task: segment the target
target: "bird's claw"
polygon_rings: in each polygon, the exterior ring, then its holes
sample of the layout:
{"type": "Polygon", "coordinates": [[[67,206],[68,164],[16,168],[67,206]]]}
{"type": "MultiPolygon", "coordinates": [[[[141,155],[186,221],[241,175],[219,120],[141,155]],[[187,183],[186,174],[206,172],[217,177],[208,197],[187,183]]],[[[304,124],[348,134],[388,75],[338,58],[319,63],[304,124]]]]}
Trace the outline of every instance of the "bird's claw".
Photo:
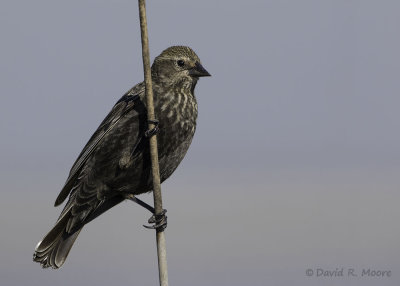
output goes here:
{"type": "Polygon", "coordinates": [[[159,126],[159,121],[155,119],[156,120],[148,120],[148,123],[150,123],[154,125],[154,128],[150,129],[144,132],[146,133],[144,134],[146,138],[150,138],[151,137],[159,132],[159,129],[158,124],[159,126]]]}
{"type": "Polygon", "coordinates": [[[143,226],[148,229],[155,229],[161,231],[165,230],[167,226],[167,216],[165,215],[167,211],[166,209],[162,209],[164,210],[159,214],[155,215],[157,214],[152,215],[148,221],[148,223],[153,224],[155,224],[150,226],[144,225],[143,226]]]}
{"type": "Polygon", "coordinates": [[[150,229],[154,229],[162,231],[167,227],[167,216],[165,215],[167,211],[166,209],[163,209],[161,213],[156,215],[155,213],[155,209],[151,206],[137,198],[132,194],[129,194],[125,196],[125,198],[135,202],[148,210],[153,213],[152,218],[151,216],[147,223],[154,224],[154,225],[149,226],[143,225],[145,228],[150,229]]]}

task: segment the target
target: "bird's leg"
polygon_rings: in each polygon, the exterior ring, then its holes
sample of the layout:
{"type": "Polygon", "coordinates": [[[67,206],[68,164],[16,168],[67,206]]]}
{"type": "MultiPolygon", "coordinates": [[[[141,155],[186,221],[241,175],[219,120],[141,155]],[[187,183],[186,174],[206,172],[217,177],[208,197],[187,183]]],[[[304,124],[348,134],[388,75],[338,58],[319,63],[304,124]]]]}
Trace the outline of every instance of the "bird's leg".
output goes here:
{"type": "Polygon", "coordinates": [[[125,196],[125,198],[134,202],[145,208],[150,211],[150,212],[154,214],[155,210],[154,208],[141,200],[137,198],[133,195],[131,194],[129,194],[125,196]]]}
{"type": "Polygon", "coordinates": [[[144,132],[146,133],[144,134],[146,138],[149,138],[158,133],[159,129],[158,127],[159,123],[159,121],[157,120],[148,120],[148,123],[154,124],[154,128],[150,129],[144,132]]]}
{"type": "Polygon", "coordinates": [[[167,226],[167,216],[165,215],[167,211],[168,210],[164,209],[163,210],[161,214],[155,214],[155,209],[151,206],[141,200],[137,198],[134,195],[130,194],[126,196],[126,199],[130,200],[138,204],[153,213],[153,214],[148,221],[148,223],[153,224],[155,225],[150,226],[142,225],[146,228],[151,229],[159,229],[164,230],[167,226]]]}

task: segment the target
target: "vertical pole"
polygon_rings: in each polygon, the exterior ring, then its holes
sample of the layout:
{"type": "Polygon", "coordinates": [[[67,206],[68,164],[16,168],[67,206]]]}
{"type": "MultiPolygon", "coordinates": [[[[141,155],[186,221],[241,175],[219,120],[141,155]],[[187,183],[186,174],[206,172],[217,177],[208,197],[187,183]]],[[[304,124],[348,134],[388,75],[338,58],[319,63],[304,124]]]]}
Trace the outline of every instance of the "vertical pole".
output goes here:
{"type": "MultiPolygon", "coordinates": [[[[138,0],[141,30],[142,52],[144,72],[145,85],[147,108],[147,116],[148,120],[155,120],[153,100],[153,92],[151,78],[151,74],[149,50],[148,39],[147,24],[145,4],[145,0],[138,0]]],[[[153,191],[155,215],[159,215],[163,213],[161,191],[159,169],[157,139],[156,135],[149,137],[152,168],[153,184],[153,191]]],[[[168,277],[166,255],[166,247],[164,231],[161,229],[156,229],[156,236],[158,260],[160,286],[168,286],[168,277]]],[[[149,129],[155,128],[154,124],[149,123],[149,129]]]]}

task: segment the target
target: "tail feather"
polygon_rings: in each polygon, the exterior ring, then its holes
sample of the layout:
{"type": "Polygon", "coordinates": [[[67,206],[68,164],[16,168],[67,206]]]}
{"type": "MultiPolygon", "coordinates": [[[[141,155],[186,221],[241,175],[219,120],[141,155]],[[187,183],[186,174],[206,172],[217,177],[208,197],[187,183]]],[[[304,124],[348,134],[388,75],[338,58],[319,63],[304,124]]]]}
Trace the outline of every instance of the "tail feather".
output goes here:
{"type": "Polygon", "coordinates": [[[61,217],[51,231],[39,242],[35,249],[35,252],[33,256],[33,260],[41,264],[43,268],[51,267],[54,269],[61,267],[65,261],[73,244],[78,236],[83,226],[77,229],[71,233],[66,233],[66,226],[70,217],[70,213],[68,212],[62,217],[61,217]]]}
{"type": "Polygon", "coordinates": [[[65,261],[68,255],[70,250],[78,236],[84,225],[97,217],[112,207],[118,204],[124,200],[126,196],[118,195],[104,201],[98,202],[95,207],[82,215],[76,214],[73,213],[74,201],[74,196],[71,196],[60,216],[56,224],[53,228],[37,245],[33,256],[33,260],[41,264],[43,268],[51,267],[54,269],[61,267],[65,261]]]}

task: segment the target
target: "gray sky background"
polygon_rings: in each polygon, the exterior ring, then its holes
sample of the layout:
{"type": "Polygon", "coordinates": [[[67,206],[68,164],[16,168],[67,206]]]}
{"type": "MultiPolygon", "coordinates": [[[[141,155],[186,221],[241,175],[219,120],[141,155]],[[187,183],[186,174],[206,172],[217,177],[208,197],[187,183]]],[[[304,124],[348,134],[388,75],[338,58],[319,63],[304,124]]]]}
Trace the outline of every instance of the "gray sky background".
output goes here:
{"type": "MultiPolygon", "coordinates": [[[[176,172],[163,186],[165,206],[168,210],[167,249],[171,285],[256,285],[400,285],[400,207],[400,131],[400,56],[400,1],[307,0],[301,1],[168,1],[147,2],[151,52],[152,59],[170,45],[180,44],[191,45],[213,77],[200,80],[196,91],[199,104],[198,131],[186,158],[176,172]],[[307,268],[331,270],[354,268],[359,277],[306,277],[307,268]],[[391,278],[360,277],[363,268],[377,270],[391,270],[391,278]]],[[[43,1],[17,1],[3,0],[0,5],[0,132],[0,185],[2,198],[0,202],[0,285],[158,285],[154,232],[142,228],[150,213],[127,201],[85,227],[62,269],[57,271],[43,270],[31,260],[34,247],[52,226],[61,210],[52,206],[77,155],[101,121],[123,93],[143,78],[137,1],[43,1]]],[[[144,195],[142,199],[151,202],[152,195],[144,195]]]]}

